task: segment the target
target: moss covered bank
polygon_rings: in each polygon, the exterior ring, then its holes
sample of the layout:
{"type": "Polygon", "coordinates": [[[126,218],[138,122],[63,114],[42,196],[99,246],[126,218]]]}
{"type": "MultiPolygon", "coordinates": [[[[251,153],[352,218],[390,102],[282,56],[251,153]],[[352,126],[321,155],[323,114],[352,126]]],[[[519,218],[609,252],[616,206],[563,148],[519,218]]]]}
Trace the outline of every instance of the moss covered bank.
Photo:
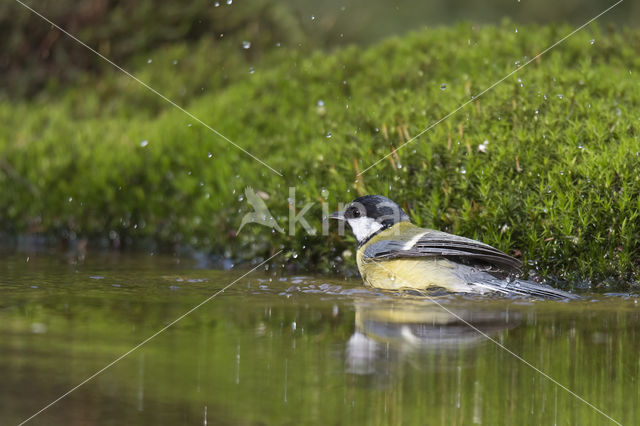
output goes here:
{"type": "Polygon", "coordinates": [[[311,270],[352,269],[352,237],[321,236],[322,200],[333,207],[367,192],[386,195],[402,204],[417,223],[479,239],[520,257],[542,276],[589,280],[596,287],[603,278],[635,283],[640,259],[640,147],[639,134],[640,78],[640,30],[605,31],[592,25],[523,68],[527,61],[571,31],[567,26],[519,26],[517,33],[509,22],[499,26],[430,28],[365,48],[351,47],[312,52],[293,44],[281,43],[254,56],[248,46],[209,40],[160,48],[131,63],[130,71],[281,173],[281,177],[224,141],[206,128],[117,71],[97,79],[80,78],[76,85],[26,101],[5,100],[0,103],[0,221],[4,236],[32,234],[134,245],[139,241],[188,246],[238,259],[251,259],[284,247],[291,264],[311,270]],[[284,233],[253,224],[236,233],[244,214],[252,210],[243,197],[246,186],[259,190],[284,233]],[[314,203],[305,217],[319,232],[312,237],[300,227],[289,236],[289,187],[295,187],[297,212],[307,203],[314,203]],[[357,174],[517,68],[521,70],[361,175],[357,174]]]}

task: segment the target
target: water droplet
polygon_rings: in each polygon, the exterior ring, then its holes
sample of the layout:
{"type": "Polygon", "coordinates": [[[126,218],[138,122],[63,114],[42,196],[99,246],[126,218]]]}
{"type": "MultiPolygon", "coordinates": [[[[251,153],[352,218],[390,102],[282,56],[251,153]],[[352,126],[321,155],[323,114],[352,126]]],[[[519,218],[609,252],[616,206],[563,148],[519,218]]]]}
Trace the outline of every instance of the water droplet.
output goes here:
{"type": "Polygon", "coordinates": [[[229,5],[231,5],[233,2],[233,0],[226,0],[226,4],[229,5]]]}
{"type": "Polygon", "coordinates": [[[518,77],[517,81],[520,85],[520,87],[524,87],[524,85],[520,77],[519,79],[518,77]]]}
{"type": "Polygon", "coordinates": [[[312,21],[316,19],[317,18],[313,15],[312,14],[311,19],[312,21]]]}
{"type": "Polygon", "coordinates": [[[332,137],[332,133],[331,132],[327,132],[326,134],[326,138],[330,138],[332,137]]]}
{"type": "Polygon", "coordinates": [[[518,67],[522,66],[521,65],[521,61],[519,60],[517,61],[515,61],[515,65],[518,67]]]}
{"type": "Polygon", "coordinates": [[[295,260],[298,256],[298,253],[294,252],[292,255],[292,256],[295,260]]]}
{"type": "Polygon", "coordinates": [[[208,158],[212,158],[213,156],[211,152],[209,152],[207,156],[208,158]]]}
{"type": "Polygon", "coordinates": [[[461,174],[466,174],[467,171],[466,170],[464,167],[461,167],[460,170],[461,174]]]}
{"type": "Polygon", "coordinates": [[[595,43],[595,39],[591,39],[589,43],[592,45],[595,43]]]}
{"type": "Polygon", "coordinates": [[[214,1],[214,7],[219,7],[220,5],[220,3],[216,1],[215,3],[214,1]]]}
{"type": "Polygon", "coordinates": [[[518,33],[518,29],[516,27],[515,29],[515,33],[518,33]]]}
{"type": "Polygon", "coordinates": [[[322,100],[318,100],[317,102],[317,106],[319,107],[323,107],[324,105],[324,101],[322,100]]]}
{"type": "Polygon", "coordinates": [[[276,47],[280,47],[281,45],[281,43],[280,42],[276,42],[275,45],[276,47]]]}
{"type": "Polygon", "coordinates": [[[249,68],[249,73],[252,74],[256,73],[255,72],[255,69],[252,67],[249,68]]]}
{"type": "Polygon", "coordinates": [[[242,48],[245,49],[249,49],[251,46],[251,42],[249,41],[242,41],[242,48]]]}
{"type": "Polygon", "coordinates": [[[533,112],[537,115],[539,114],[539,110],[537,109],[533,112]]]}
{"type": "Polygon", "coordinates": [[[557,94],[557,96],[559,99],[563,99],[563,95],[561,94],[557,94]]]}
{"type": "Polygon", "coordinates": [[[175,65],[179,64],[178,63],[178,60],[174,60],[173,63],[175,65]]]}
{"type": "Polygon", "coordinates": [[[68,202],[72,202],[73,198],[74,197],[69,197],[68,200],[68,202]]]}
{"type": "Polygon", "coordinates": [[[443,92],[446,88],[446,84],[444,83],[442,83],[440,87],[440,88],[443,92]]]}
{"type": "Polygon", "coordinates": [[[140,142],[140,146],[142,147],[146,147],[148,145],[148,141],[146,140],[144,140],[140,142]]]}
{"type": "Polygon", "coordinates": [[[237,198],[239,202],[240,202],[244,201],[244,197],[243,195],[239,195],[237,198]]]}
{"type": "Polygon", "coordinates": [[[152,59],[149,58],[147,61],[147,63],[150,63],[148,64],[152,63],[152,59]]]}

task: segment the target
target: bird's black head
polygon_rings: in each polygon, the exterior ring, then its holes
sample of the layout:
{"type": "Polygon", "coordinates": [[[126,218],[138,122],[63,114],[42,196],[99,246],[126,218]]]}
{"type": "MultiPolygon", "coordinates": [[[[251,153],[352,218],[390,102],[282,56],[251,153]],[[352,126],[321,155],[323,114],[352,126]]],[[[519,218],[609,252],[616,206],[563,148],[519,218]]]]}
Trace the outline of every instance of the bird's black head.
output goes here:
{"type": "Polygon", "coordinates": [[[350,226],[359,244],[363,244],[376,234],[382,230],[390,227],[397,223],[410,220],[408,215],[404,212],[398,204],[388,198],[378,195],[367,195],[358,198],[349,203],[343,212],[335,212],[328,217],[346,221],[350,226]]]}

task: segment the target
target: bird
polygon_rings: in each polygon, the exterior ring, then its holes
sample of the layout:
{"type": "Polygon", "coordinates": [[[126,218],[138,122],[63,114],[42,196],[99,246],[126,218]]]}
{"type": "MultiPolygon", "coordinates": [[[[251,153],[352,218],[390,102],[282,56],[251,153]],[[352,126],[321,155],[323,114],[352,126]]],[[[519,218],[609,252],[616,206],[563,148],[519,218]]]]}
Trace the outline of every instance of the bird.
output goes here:
{"type": "Polygon", "coordinates": [[[468,293],[485,295],[496,294],[552,299],[576,299],[576,295],[555,288],[545,284],[518,278],[522,271],[522,266],[519,260],[491,246],[476,240],[414,225],[408,216],[397,203],[381,195],[366,195],[355,199],[341,211],[331,213],[328,218],[347,222],[357,241],[356,263],[365,286],[386,290],[406,290],[424,292],[468,293]]]}

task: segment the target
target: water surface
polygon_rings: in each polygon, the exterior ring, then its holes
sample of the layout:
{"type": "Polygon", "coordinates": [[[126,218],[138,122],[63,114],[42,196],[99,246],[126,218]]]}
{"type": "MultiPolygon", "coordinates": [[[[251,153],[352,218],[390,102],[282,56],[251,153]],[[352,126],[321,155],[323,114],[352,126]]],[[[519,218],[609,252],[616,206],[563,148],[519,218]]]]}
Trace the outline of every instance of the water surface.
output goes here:
{"type": "MultiPolygon", "coordinates": [[[[639,342],[640,312],[636,295],[587,296],[583,301],[563,302],[446,297],[430,300],[406,295],[384,294],[364,289],[359,280],[319,276],[285,276],[260,269],[240,281],[30,421],[42,425],[95,424],[105,425],[168,424],[479,424],[613,424],[604,415],[548,379],[505,349],[513,352],[622,424],[640,424],[639,342]]],[[[18,424],[247,271],[198,269],[196,263],[168,257],[120,255],[89,257],[82,264],[63,256],[3,255],[0,266],[0,424],[18,424]]]]}

